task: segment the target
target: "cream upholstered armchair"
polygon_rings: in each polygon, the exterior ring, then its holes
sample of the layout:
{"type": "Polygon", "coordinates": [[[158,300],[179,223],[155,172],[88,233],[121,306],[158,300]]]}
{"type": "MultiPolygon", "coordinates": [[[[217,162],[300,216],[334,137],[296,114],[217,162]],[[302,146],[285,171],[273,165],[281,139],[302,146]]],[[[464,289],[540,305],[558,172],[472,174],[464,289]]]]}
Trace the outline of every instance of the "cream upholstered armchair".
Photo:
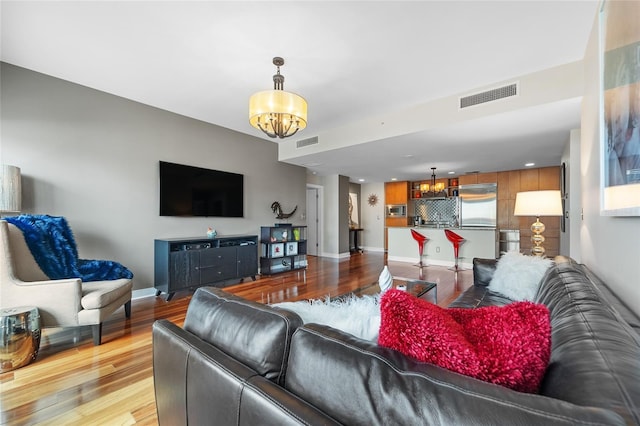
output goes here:
{"type": "Polygon", "coordinates": [[[103,321],[124,304],[125,314],[128,319],[131,313],[132,280],[125,278],[103,281],[95,281],[84,283],[78,278],[52,280],[48,278],[36,262],[25,241],[22,231],[14,225],[2,220],[0,224],[0,303],[1,307],[24,306],[36,306],[41,316],[42,327],[64,327],[91,326],[94,345],[101,345],[102,327],[103,321]]]}

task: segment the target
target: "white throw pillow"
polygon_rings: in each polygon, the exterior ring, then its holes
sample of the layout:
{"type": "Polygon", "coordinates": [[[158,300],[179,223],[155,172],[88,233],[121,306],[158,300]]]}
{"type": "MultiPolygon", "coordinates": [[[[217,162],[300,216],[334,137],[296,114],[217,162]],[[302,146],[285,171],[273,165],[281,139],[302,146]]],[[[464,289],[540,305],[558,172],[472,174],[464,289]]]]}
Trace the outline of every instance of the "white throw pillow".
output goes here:
{"type": "Polygon", "coordinates": [[[505,253],[498,261],[497,267],[489,286],[490,290],[501,294],[515,301],[534,301],[540,282],[547,269],[552,266],[553,262],[551,259],[542,258],[537,256],[527,256],[515,251],[505,253]]]}
{"type": "Polygon", "coordinates": [[[381,318],[379,303],[380,295],[367,295],[359,297],[349,297],[332,301],[328,298],[324,300],[315,300],[277,303],[270,306],[286,309],[297,313],[302,319],[304,323],[317,323],[327,325],[349,333],[366,340],[377,341],[381,318]]]}

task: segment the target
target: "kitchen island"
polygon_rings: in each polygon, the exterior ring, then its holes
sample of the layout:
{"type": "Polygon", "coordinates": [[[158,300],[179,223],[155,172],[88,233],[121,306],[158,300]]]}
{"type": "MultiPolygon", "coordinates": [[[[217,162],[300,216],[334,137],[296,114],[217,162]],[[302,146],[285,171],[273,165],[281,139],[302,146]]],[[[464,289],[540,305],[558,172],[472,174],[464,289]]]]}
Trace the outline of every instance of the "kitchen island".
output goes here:
{"type": "MultiPolygon", "coordinates": [[[[418,263],[419,259],[418,250],[418,245],[411,235],[410,228],[426,236],[428,240],[424,246],[423,263],[429,265],[454,266],[454,257],[453,244],[446,238],[443,227],[439,228],[423,226],[413,227],[387,227],[388,260],[418,263]]],[[[472,267],[472,261],[474,257],[483,258],[497,258],[497,232],[495,228],[463,228],[448,228],[466,239],[465,243],[460,246],[459,255],[459,263],[461,267],[467,269],[472,267]]]]}

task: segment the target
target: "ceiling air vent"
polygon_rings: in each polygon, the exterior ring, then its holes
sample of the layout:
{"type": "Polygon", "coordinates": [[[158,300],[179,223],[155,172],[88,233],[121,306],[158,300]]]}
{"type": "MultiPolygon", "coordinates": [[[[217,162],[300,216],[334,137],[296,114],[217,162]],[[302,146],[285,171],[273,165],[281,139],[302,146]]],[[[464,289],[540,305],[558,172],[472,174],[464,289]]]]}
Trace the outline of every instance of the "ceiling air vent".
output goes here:
{"type": "Polygon", "coordinates": [[[296,141],[296,148],[300,148],[312,145],[318,144],[318,138],[317,136],[305,139],[296,141]]]}
{"type": "Polygon", "coordinates": [[[497,100],[518,95],[518,83],[512,83],[512,84],[482,92],[467,96],[460,97],[460,109],[497,100]]]}

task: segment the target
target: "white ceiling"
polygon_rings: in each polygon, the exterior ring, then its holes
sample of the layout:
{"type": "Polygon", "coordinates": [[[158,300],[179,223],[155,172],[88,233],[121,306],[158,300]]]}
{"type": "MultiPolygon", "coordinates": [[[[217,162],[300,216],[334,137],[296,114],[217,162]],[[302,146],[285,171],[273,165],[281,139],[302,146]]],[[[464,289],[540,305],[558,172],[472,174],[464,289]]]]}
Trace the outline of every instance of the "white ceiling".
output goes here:
{"type": "MultiPolygon", "coordinates": [[[[309,103],[309,127],[295,137],[307,138],[353,122],[408,108],[434,100],[582,59],[600,0],[578,1],[308,1],[275,2],[271,1],[109,1],[1,1],[1,60],[9,63],[265,139],[265,143],[275,143],[248,124],[248,99],[253,92],[272,88],[273,56],[284,56],[285,89],[302,95],[309,103]]],[[[289,162],[297,164],[320,164],[309,169],[320,174],[340,174],[370,182],[425,178],[434,165],[440,173],[518,169],[527,161],[542,166],[558,164],[570,130],[580,126],[580,99],[573,99],[534,108],[318,154],[289,162]],[[520,142],[505,154],[505,142],[515,140],[520,142]]]]}

